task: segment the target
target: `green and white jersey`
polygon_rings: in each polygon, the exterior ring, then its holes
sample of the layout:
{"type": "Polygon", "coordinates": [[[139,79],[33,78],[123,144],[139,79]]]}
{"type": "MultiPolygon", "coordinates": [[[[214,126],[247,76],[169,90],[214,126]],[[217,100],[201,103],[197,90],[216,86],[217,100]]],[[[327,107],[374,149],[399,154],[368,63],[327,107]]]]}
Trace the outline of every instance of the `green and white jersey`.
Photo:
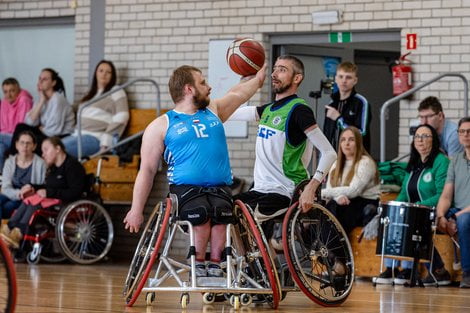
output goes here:
{"type": "Polygon", "coordinates": [[[295,98],[279,107],[273,109],[273,104],[268,105],[263,112],[260,118],[256,143],[256,158],[254,170],[254,178],[255,184],[253,190],[264,193],[277,193],[287,196],[291,198],[295,187],[299,183],[310,176],[307,167],[312,157],[313,146],[307,139],[295,146],[290,144],[287,139],[287,135],[289,120],[295,107],[299,105],[307,105],[303,99],[299,98],[295,98]]]}

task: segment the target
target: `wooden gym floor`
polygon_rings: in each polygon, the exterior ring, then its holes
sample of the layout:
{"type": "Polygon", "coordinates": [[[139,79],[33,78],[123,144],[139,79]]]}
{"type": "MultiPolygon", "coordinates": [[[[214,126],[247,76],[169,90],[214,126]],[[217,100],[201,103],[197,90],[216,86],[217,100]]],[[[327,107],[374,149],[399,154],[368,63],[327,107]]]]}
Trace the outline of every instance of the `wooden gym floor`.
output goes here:
{"type": "MultiPolygon", "coordinates": [[[[121,295],[124,281],[128,268],[128,264],[112,264],[102,263],[98,265],[83,266],[65,263],[63,264],[39,264],[35,266],[24,264],[16,264],[19,290],[18,301],[16,312],[39,313],[45,312],[50,313],[60,312],[73,313],[87,312],[91,313],[98,312],[162,312],[166,313],[181,312],[234,312],[233,308],[226,303],[217,303],[213,305],[203,305],[201,294],[192,294],[187,310],[182,310],[179,303],[180,293],[161,293],[156,295],[156,301],[152,306],[146,307],[144,299],[146,295],[141,295],[133,308],[126,308],[121,295]]],[[[428,312],[470,312],[470,289],[460,289],[456,287],[448,287],[408,288],[400,286],[378,286],[374,288],[369,281],[357,280],[351,294],[344,304],[338,308],[326,308],[316,305],[300,293],[289,293],[284,301],[280,302],[278,312],[295,312],[299,313],[316,312],[411,312],[415,313],[428,312]]],[[[269,312],[274,311],[266,305],[258,306],[241,307],[240,312],[269,312]]]]}

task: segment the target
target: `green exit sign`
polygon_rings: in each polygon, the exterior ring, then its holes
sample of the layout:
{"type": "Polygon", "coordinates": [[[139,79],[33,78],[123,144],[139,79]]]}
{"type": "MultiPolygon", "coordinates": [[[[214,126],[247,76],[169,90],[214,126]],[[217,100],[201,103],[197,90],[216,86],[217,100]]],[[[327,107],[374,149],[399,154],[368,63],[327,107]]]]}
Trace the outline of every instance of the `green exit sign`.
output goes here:
{"type": "Polygon", "coordinates": [[[329,35],[329,42],[332,43],[347,43],[352,42],[352,36],[351,32],[330,32],[329,35]]]}

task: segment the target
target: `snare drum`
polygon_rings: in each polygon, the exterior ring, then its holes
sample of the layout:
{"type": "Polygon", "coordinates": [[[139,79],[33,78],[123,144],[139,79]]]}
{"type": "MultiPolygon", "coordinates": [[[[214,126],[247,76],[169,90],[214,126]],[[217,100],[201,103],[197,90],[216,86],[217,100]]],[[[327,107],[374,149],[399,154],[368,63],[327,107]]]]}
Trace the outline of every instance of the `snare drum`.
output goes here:
{"type": "Polygon", "coordinates": [[[434,219],[434,208],[405,202],[390,201],[388,202],[381,202],[378,209],[381,214],[381,220],[377,240],[377,246],[376,253],[382,256],[382,243],[384,247],[383,253],[385,257],[409,260],[414,260],[414,251],[416,243],[419,242],[419,259],[425,261],[429,261],[431,257],[432,247],[432,222],[434,219]],[[383,230],[386,225],[386,231],[383,230]]]}

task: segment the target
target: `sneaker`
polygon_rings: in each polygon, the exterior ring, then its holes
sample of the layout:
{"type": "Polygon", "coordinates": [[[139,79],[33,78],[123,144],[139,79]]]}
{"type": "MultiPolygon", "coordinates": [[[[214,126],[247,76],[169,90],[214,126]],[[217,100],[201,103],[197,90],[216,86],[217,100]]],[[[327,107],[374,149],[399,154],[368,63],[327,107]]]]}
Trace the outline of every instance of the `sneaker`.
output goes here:
{"type": "Polygon", "coordinates": [[[223,277],[223,271],[219,264],[215,263],[209,263],[209,265],[207,267],[207,276],[210,277],[223,277]]]}
{"type": "Polygon", "coordinates": [[[283,246],[281,240],[282,239],[271,238],[270,243],[272,247],[273,247],[276,252],[283,252],[283,246]]]}
{"type": "Polygon", "coordinates": [[[411,280],[411,274],[412,270],[410,269],[405,269],[401,270],[393,281],[395,285],[403,285],[406,283],[408,283],[409,284],[411,280]]]}
{"type": "Polygon", "coordinates": [[[422,281],[425,286],[432,286],[436,284],[440,286],[444,286],[449,285],[451,284],[451,280],[449,272],[444,268],[437,270],[433,273],[436,280],[435,282],[434,278],[428,273],[428,275],[422,281]]]}
{"type": "Polygon", "coordinates": [[[10,230],[7,224],[2,224],[1,226],[0,233],[4,234],[4,235],[8,236],[10,232],[10,230]]]}
{"type": "Polygon", "coordinates": [[[196,273],[196,277],[207,277],[208,271],[207,273],[206,265],[203,263],[196,263],[195,268],[196,273]]]}
{"type": "Polygon", "coordinates": [[[14,249],[18,249],[19,247],[19,243],[16,242],[9,237],[9,236],[2,233],[0,233],[0,236],[1,238],[7,246],[12,248],[14,249]]]}
{"type": "Polygon", "coordinates": [[[23,235],[21,231],[18,227],[14,227],[11,231],[9,235],[9,236],[13,241],[19,245],[21,240],[23,239],[23,235]]]}
{"type": "MultiPolygon", "coordinates": [[[[335,262],[332,268],[331,269],[331,273],[333,277],[338,277],[345,276],[346,274],[346,266],[341,261],[337,260],[335,260],[335,262]]],[[[326,280],[328,280],[330,279],[329,274],[327,270],[326,270],[322,272],[322,278],[326,280]]]]}
{"type": "Polygon", "coordinates": [[[470,288],[470,272],[464,271],[462,277],[462,281],[460,283],[460,288],[470,288]]]}
{"type": "Polygon", "coordinates": [[[393,276],[397,277],[396,276],[398,275],[398,271],[397,268],[394,268],[392,273],[392,269],[391,267],[387,267],[385,271],[383,272],[378,276],[373,278],[373,282],[377,284],[392,284],[393,280],[393,276]]]}

